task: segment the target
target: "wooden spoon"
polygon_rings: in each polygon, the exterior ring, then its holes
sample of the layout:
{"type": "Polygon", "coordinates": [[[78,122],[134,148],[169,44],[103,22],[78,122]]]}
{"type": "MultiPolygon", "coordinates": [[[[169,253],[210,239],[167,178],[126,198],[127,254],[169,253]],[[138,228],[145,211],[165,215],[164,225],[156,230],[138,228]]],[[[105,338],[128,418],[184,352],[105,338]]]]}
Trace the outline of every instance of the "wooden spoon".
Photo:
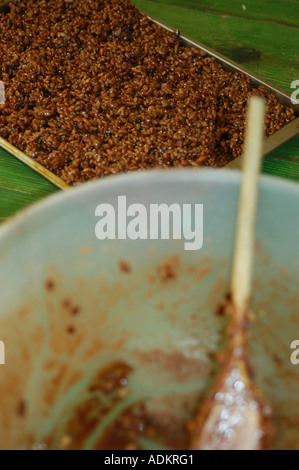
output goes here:
{"type": "Polygon", "coordinates": [[[270,420],[269,415],[270,407],[264,403],[260,391],[252,382],[248,364],[247,337],[247,315],[251,294],[252,268],[255,234],[255,228],[258,194],[258,179],[261,163],[265,109],[264,101],[258,97],[251,97],[249,104],[245,148],[244,165],[236,231],[235,249],[231,285],[231,299],[227,304],[225,308],[230,317],[228,334],[229,340],[227,352],[224,356],[222,369],[213,389],[212,395],[200,408],[194,421],[190,422],[191,449],[230,450],[256,450],[264,448],[270,433],[270,420]]]}

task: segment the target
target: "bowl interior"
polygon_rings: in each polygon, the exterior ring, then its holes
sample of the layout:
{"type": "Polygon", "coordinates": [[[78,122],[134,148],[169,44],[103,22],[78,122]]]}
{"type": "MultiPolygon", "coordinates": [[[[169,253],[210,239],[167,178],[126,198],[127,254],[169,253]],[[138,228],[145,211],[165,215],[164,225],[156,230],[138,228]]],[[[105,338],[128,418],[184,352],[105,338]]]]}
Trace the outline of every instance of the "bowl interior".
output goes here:
{"type": "MultiPolygon", "coordinates": [[[[138,425],[134,435],[142,448],[187,448],[186,426],[203,394],[210,386],[217,372],[215,356],[223,347],[224,318],[216,314],[217,307],[229,290],[229,280],[240,177],[238,173],[220,170],[186,170],[122,176],[91,184],[48,199],[3,228],[0,234],[1,339],[5,345],[5,365],[1,365],[0,388],[0,449],[42,447],[59,448],[67,442],[75,448],[120,448],[122,436],[107,443],[114,422],[130,410],[138,425]],[[203,204],[203,247],[197,251],[185,251],[184,240],[99,240],[94,233],[98,219],[94,212],[99,204],[108,203],[118,208],[118,196],[126,196],[127,207],[137,202],[149,209],[149,204],[203,204]]],[[[272,407],[277,430],[273,448],[297,448],[299,413],[299,367],[290,363],[291,346],[299,326],[298,304],[299,252],[299,187],[262,177],[254,270],[253,319],[250,331],[250,360],[255,378],[272,407]]]]}

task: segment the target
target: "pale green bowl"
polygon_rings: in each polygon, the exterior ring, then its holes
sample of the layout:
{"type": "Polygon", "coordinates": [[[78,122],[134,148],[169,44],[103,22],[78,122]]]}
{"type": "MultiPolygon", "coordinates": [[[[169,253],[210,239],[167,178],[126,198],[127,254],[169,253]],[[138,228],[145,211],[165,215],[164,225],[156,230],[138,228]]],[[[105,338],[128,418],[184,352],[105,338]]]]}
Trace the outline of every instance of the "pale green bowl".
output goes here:
{"type": "MultiPolygon", "coordinates": [[[[221,348],[223,317],[215,315],[215,309],[228,291],[240,177],[239,173],[222,170],[182,170],[178,171],[156,171],[108,178],[49,198],[2,226],[0,233],[0,287],[1,293],[0,338],[5,344],[5,365],[0,365],[0,449],[24,449],[51,441],[51,448],[56,448],[76,410],[90,398],[89,386],[103,367],[120,360],[134,368],[129,380],[127,397],[115,406],[110,396],[95,396],[93,411],[99,418],[105,407],[105,415],[85,436],[82,448],[93,448],[106,428],[126,407],[141,400],[145,403],[148,419],[161,425],[165,436],[169,422],[176,424],[171,431],[173,436],[181,436],[204,390],[209,387],[214,376],[214,353],[221,348]],[[116,204],[118,195],[126,195],[128,204],[141,203],[147,206],[154,203],[202,203],[204,207],[204,245],[200,251],[184,251],[183,241],[120,240],[100,241],[95,237],[95,208],[101,203],[116,204]],[[175,278],[162,281],[156,268],[175,255],[180,256],[175,278]],[[131,272],[123,272],[118,265],[121,260],[131,266],[131,272]],[[81,307],[78,315],[70,315],[73,307],[81,307]]],[[[299,449],[299,367],[291,363],[291,342],[299,338],[299,186],[278,179],[262,177],[258,221],[255,263],[253,309],[256,317],[250,332],[251,364],[258,384],[264,392],[266,400],[272,405],[277,432],[273,447],[299,449]]],[[[162,438],[153,443],[141,438],[144,448],[164,448],[167,444],[162,438]]]]}

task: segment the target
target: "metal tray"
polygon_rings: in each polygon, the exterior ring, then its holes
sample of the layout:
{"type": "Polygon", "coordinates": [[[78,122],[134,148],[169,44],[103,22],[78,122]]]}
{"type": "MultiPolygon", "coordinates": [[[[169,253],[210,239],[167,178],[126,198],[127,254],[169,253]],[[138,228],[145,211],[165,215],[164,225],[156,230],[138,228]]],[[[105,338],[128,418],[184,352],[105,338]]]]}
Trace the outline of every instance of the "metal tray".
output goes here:
{"type": "MultiPolygon", "coordinates": [[[[180,34],[180,39],[183,44],[188,47],[193,46],[205,51],[208,55],[216,58],[222,65],[226,69],[235,72],[241,72],[250,77],[251,84],[255,87],[264,86],[270,90],[275,95],[277,99],[282,105],[293,108],[297,118],[264,140],[263,156],[273,151],[294,137],[299,133],[299,105],[293,105],[291,101],[291,95],[282,89],[277,87],[233,61],[201,43],[183,34],[180,34]]],[[[64,190],[71,189],[71,186],[66,183],[60,178],[48,170],[31,158],[5,140],[0,137],[0,146],[37,172],[58,187],[64,190]]],[[[139,11],[148,17],[150,21],[171,32],[175,32],[178,30],[141,10],[139,11]]],[[[242,165],[242,155],[225,166],[225,168],[241,169],[242,165]]]]}

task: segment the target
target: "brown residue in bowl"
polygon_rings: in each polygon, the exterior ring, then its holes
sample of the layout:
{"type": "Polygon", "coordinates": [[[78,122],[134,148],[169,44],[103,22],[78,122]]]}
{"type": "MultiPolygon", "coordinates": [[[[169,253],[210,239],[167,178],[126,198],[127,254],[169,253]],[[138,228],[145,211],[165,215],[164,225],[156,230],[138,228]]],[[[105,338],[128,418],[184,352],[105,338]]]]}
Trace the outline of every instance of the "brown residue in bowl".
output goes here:
{"type": "Polygon", "coordinates": [[[124,261],[119,261],[119,267],[121,271],[121,272],[126,273],[130,273],[131,271],[131,267],[128,262],[124,261]]]}
{"type": "Polygon", "coordinates": [[[111,392],[119,387],[126,386],[128,382],[127,377],[132,372],[132,368],[127,364],[122,361],[119,361],[108,365],[99,372],[90,385],[88,390],[91,392],[97,390],[102,392],[106,394],[111,392]]]}
{"type": "Polygon", "coordinates": [[[6,103],[0,106],[1,136],[34,160],[72,185],[110,175],[156,167],[160,168],[214,166],[223,166],[242,153],[243,148],[247,101],[252,94],[264,97],[267,103],[266,136],[270,135],[295,118],[294,109],[283,107],[269,89],[262,86],[255,90],[248,76],[241,72],[225,70],[216,59],[197,47],[186,47],[175,32],[171,32],[152,22],[138,11],[128,0],[78,1],[49,0],[42,3],[31,0],[10,1],[11,8],[0,23],[0,48],[1,52],[0,75],[5,85],[6,103]]]}
{"type": "Polygon", "coordinates": [[[61,304],[61,305],[63,308],[67,308],[71,307],[71,300],[69,299],[64,299],[61,304]]]}
{"type": "MultiPolygon", "coordinates": [[[[129,375],[132,371],[131,367],[123,361],[117,361],[102,368],[92,380],[87,389],[90,397],[74,409],[72,416],[65,429],[64,434],[58,443],[58,447],[64,446],[68,449],[83,449],[86,440],[96,428],[104,417],[119,403],[126,398],[129,375]],[[105,400],[100,399],[102,394],[106,396],[105,400]]],[[[95,446],[96,449],[124,449],[127,444],[131,443],[131,436],[127,429],[126,410],[123,415],[119,416],[114,420],[112,425],[113,431],[111,435],[109,426],[95,446]]]]}
{"type": "Polygon", "coordinates": [[[67,298],[61,302],[61,305],[64,310],[65,309],[69,310],[70,315],[74,316],[78,315],[81,311],[81,307],[72,303],[71,299],[67,298]]]}
{"type": "Polygon", "coordinates": [[[71,313],[74,317],[75,316],[77,315],[81,312],[81,308],[78,306],[74,306],[73,308],[72,306],[71,313]]]}
{"type": "MultiPolygon", "coordinates": [[[[136,356],[140,362],[142,367],[143,363],[148,369],[157,368],[161,371],[167,371],[173,374],[176,380],[181,382],[185,381],[187,383],[194,378],[195,374],[200,380],[201,374],[206,375],[206,371],[208,366],[207,362],[205,362],[203,356],[201,359],[197,357],[192,358],[191,356],[186,357],[181,351],[177,350],[166,352],[160,349],[156,349],[146,352],[136,351],[136,356]]],[[[198,345],[194,346],[194,350],[198,350],[198,345]]],[[[190,349],[190,355],[193,353],[190,349]]]]}
{"type": "Polygon", "coordinates": [[[50,278],[47,278],[45,282],[45,286],[47,291],[50,292],[54,290],[56,285],[54,279],[50,278]]]}
{"type": "Polygon", "coordinates": [[[23,399],[19,401],[17,405],[17,415],[20,417],[24,417],[26,413],[26,403],[24,399],[23,399]]]}
{"type": "Polygon", "coordinates": [[[168,261],[164,262],[158,266],[157,271],[159,278],[162,282],[177,278],[178,271],[180,260],[178,255],[176,255],[171,258],[168,261]]]}

